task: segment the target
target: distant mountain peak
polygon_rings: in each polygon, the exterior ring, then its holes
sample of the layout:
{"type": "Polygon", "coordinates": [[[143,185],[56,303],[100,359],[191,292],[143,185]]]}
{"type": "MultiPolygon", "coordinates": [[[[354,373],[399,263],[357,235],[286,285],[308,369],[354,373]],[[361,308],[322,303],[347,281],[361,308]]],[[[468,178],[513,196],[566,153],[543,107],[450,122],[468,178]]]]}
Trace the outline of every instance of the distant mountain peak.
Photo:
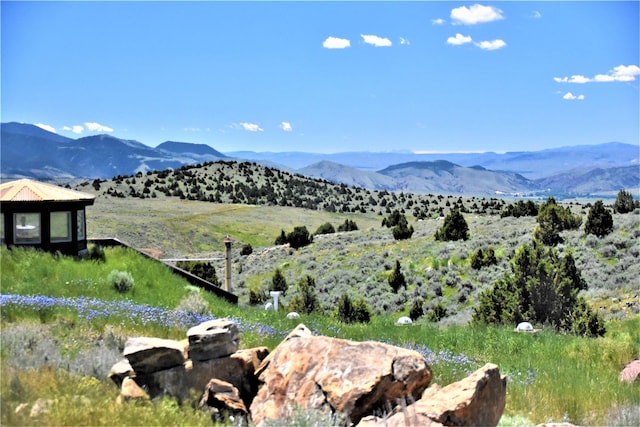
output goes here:
{"type": "Polygon", "coordinates": [[[165,141],[157,146],[156,148],[162,150],[172,153],[176,153],[181,154],[190,153],[200,155],[208,155],[223,158],[229,157],[219,152],[208,145],[204,144],[196,143],[183,142],[169,141],[165,141]]]}
{"type": "Polygon", "coordinates": [[[435,172],[444,171],[452,172],[455,168],[459,168],[460,166],[456,164],[446,160],[436,160],[434,161],[421,161],[407,162],[394,165],[388,167],[378,172],[384,174],[386,174],[395,171],[395,170],[406,169],[431,170],[435,172]]]}

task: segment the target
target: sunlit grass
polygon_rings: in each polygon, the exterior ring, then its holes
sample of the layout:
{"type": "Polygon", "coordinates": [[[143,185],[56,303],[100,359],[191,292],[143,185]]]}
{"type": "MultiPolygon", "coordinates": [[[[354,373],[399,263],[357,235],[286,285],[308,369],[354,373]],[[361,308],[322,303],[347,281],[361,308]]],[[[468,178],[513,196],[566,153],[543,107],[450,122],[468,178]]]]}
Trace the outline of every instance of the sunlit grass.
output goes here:
{"type": "MultiPolygon", "coordinates": [[[[0,250],[2,273],[2,386],[2,425],[44,424],[49,425],[98,425],[117,424],[210,425],[211,419],[187,405],[180,407],[171,401],[137,403],[115,406],[117,388],[103,377],[95,377],[88,365],[88,376],[67,372],[67,363],[77,363],[98,344],[117,350],[128,336],[143,335],[182,340],[190,324],[199,322],[197,317],[186,317],[183,323],[169,321],[180,314],[174,310],[184,296],[192,291],[186,283],[161,264],[124,249],[105,249],[107,262],[80,261],[25,249],[0,250]],[[61,366],[42,366],[42,360],[28,372],[20,369],[20,359],[14,352],[26,351],[9,339],[18,325],[25,325],[25,335],[33,330],[31,341],[35,352],[45,336],[53,336],[59,347],[61,366]],[[132,291],[121,295],[102,281],[113,268],[130,271],[136,281],[132,291]],[[33,419],[14,410],[21,403],[33,404],[37,398],[57,398],[58,402],[49,414],[33,419]],[[88,399],[91,410],[81,411],[76,408],[78,395],[88,399]]],[[[444,385],[461,379],[487,362],[496,363],[509,378],[506,414],[511,419],[524,419],[536,422],[568,420],[579,425],[600,425],[609,423],[609,411],[640,406],[640,392],[637,386],[619,383],[618,373],[626,363],[640,356],[640,315],[624,321],[608,321],[606,337],[592,339],[563,335],[547,330],[532,334],[518,334],[508,327],[470,326],[439,327],[422,319],[410,326],[395,326],[396,315],[374,316],[370,324],[342,324],[325,315],[302,315],[300,320],[285,319],[284,312],[265,311],[259,308],[232,305],[202,292],[209,305],[208,318],[229,317],[238,321],[242,333],[241,346],[247,348],[264,345],[272,349],[301,321],[318,334],[360,341],[375,340],[416,350],[425,356],[434,370],[434,382],[444,385]]],[[[261,280],[271,278],[268,272],[261,280]]]]}

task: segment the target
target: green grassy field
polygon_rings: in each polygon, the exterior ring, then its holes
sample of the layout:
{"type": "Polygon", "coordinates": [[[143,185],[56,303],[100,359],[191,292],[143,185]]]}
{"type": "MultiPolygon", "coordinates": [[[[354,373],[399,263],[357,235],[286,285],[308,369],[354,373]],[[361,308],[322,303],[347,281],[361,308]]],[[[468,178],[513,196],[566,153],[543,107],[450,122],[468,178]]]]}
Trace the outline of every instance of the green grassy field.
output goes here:
{"type": "MultiPolygon", "coordinates": [[[[181,407],[169,400],[114,405],[118,389],[105,377],[109,367],[118,359],[127,336],[144,335],[181,339],[193,322],[212,317],[231,317],[237,321],[243,334],[242,348],[265,345],[272,349],[297,322],[285,318],[283,314],[245,305],[234,306],[193,288],[161,264],[122,248],[105,249],[106,262],[83,261],[26,250],[7,250],[3,247],[0,251],[2,274],[2,375],[0,384],[2,425],[211,425],[210,418],[186,405],[181,407]],[[129,271],[135,280],[133,288],[123,295],[111,287],[106,278],[111,270],[129,271]],[[55,400],[49,412],[30,418],[29,409],[15,413],[21,403],[32,405],[39,398],[55,400]],[[184,301],[194,294],[208,307],[200,315],[176,310],[186,307],[184,301]]],[[[509,378],[505,424],[567,420],[580,425],[637,425],[640,394],[639,386],[620,383],[617,376],[624,364],[640,356],[640,318],[637,314],[621,320],[609,319],[605,338],[592,339],[563,335],[546,329],[534,335],[514,333],[511,327],[473,326],[444,326],[421,320],[408,327],[395,326],[395,315],[376,315],[369,324],[348,325],[337,322],[329,316],[303,315],[301,321],[318,334],[358,340],[378,340],[417,350],[427,358],[435,373],[434,382],[444,385],[462,378],[486,362],[496,363],[509,378]]]]}

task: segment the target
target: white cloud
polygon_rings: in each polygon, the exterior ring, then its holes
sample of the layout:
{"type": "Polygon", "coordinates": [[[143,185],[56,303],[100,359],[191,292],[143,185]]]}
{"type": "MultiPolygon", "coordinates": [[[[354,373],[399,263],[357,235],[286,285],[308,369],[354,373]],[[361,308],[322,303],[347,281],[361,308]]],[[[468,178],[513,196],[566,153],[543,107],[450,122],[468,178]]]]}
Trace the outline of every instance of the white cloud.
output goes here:
{"type": "Polygon", "coordinates": [[[506,42],[500,39],[495,39],[497,40],[489,41],[483,41],[476,43],[476,47],[477,46],[482,49],[487,50],[495,50],[500,49],[506,46],[506,42]]]}
{"type": "Polygon", "coordinates": [[[400,44],[403,45],[410,45],[410,41],[409,40],[402,37],[400,37],[400,44]]]}
{"type": "Polygon", "coordinates": [[[113,129],[95,122],[86,122],[84,124],[89,131],[98,132],[113,132],[113,129]]]}
{"type": "Polygon", "coordinates": [[[505,19],[502,15],[502,10],[496,8],[491,6],[484,6],[479,4],[475,4],[467,8],[464,6],[452,9],[450,16],[453,21],[458,24],[471,25],[505,19]]]}
{"type": "Polygon", "coordinates": [[[65,131],[70,131],[76,134],[80,134],[84,131],[84,127],[80,125],[76,125],[69,127],[70,126],[65,126],[61,129],[65,131]]]}
{"type": "Polygon", "coordinates": [[[52,126],[40,123],[37,123],[34,125],[40,128],[53,133],[57,133],[56,129],[52,126]]]}
{"type": "Polygon", "coordinates": [[[329,49],[341,49],[345,48],[350,47],[350,40],[341,38],[333,37],[328,37],[323,43],[323,47],[329,49]]]}
{"type": "Polygon", "coordinates": [[[261,132],[264,130],[257,124],[245,122],[241,122],[240,125],[243,129],[252,132],[261,132]]]}
{"type": "Polygon", "coordinates": [[[432,19],[431,21],[433,25],[443,25],[447,22],[445,20],[441,18],[436,18],[438,19],[432,19]]]}
{"type": "Polygon", "coordinates": [[[200,132],[201,130],[201,128],[195,127],[187,127],[182,129],[184,130],[182,131],[189,132],[200,132]]]}
{"type": "Polygon", "coordinates": [[[558,77],[554,77],[554,80],[559,83],[580,83],[578,84],[586,83],[590,81],[590,79],[584,76],[580,75],[574,75],[570,77],[564,77],[560,78],[558,77]]]}
{"type": "Polygon", "coordinates": [[[570,92],[567,92],[564,96],[563,94],[563,99],[568,100],[584,100],[585,98],[585,96],[581,94],[582,95],[574,95],[570,92]]]}
{"type": "Polygon", "coordinates": [[[630,66],[620,65],[615,67],[606,74],[597,74],[594,78],[589,78],[582,75],[573,75],[570,77],[554,77],[554,81],[561,83],[576,83],[580,84],[592,82],[626,82],[635,81],[637,76],[640,76],[640,67],[636,65],[628,65],[630,66]]]}
{"type": "Polygon", "coordinates": [[[610,70],[608,75],[604,75],[600,74],[595,76],[594,80],[603,82],[614,81],[626,82],[635,80],[636,76],[640,75],[640,68],[636,65],[631,65],[627,66],[623,65],[619,65],[610,70]]]}
{"type": "Polygon", "coordinates": [[[292,127],[290,123],[288,122],[284,122],[283,120],[280,125],[280,129],[281,129],[286,132],[288,132],[292,131],[292,127]]]}
{"type": "Polygon", "coordinates": [[[366,35],[360,34],[363,39],[365,43],[373,45],[377,47],[387,47],[392,45],[392,44],[391,40],[387,38],[383,38],[375,35],[366,35]]]}
{"type": "Polygon", "coordinates": [[[457,33],[455,37],[449,37],[447,40],[447,44],[456,45],[460,45],[468,43],[470,43],[472,40],[471,36],[465,36],[459,33],[457,33]]]}
{"type": "Polygon", "coordinates": [[[542,15],[539,11],[535,10],[537,11],[533,11],[531,16],[534,18],[538,19],[542,17],[542,15]]]}

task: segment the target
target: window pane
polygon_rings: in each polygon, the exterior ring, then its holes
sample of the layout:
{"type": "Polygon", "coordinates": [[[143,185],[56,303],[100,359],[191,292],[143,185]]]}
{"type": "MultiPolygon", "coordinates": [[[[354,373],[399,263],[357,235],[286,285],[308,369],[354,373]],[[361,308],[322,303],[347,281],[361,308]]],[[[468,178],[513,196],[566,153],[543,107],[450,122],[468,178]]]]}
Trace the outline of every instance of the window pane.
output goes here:
{"type": "Polygon", "coordinates": [[[0,213],[0,244],[4,244],[5,240],[5,230],[4,225],[5,227],[4,220],[4,213],[0,213]]]}
{"type": "Polygon", "coordinates": [[[14,242],[17,244],[26,244],[41,243],[40,213],[14,213],[15,235],[14,242]]]}
{"type": "Polygon", "coordinates": [[[84,209],[77,211],[77,239],[78,241],[86,239],[85,238],[85,213],[84,209]]]}
{"type": "Polygon", "coordinates": [[[66,242],[71,241],[71,212],[53,212],[50,214],[51,224],[51,232],[50,236],[51,238],[50,242],[66,242]]]}

